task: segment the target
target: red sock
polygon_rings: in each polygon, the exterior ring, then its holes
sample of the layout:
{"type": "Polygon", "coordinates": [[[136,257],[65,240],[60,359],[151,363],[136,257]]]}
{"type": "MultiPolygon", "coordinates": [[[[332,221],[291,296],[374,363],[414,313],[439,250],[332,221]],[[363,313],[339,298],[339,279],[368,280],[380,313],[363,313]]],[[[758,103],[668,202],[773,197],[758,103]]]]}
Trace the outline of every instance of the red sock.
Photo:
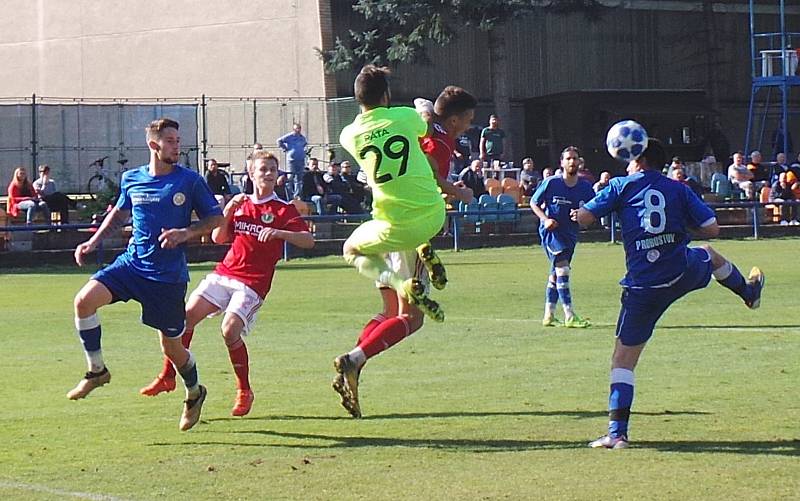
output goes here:
{"type": "MultiPolygon", "coordinates": [[[[176,379],[176,371],[171,361],[165,356],[163,365],[162,370],[158,377],[162,379],[176,379]]],[[[186,330],[181,338],[181,341],[184,347],[188,349],[193,335],[193,330],[186,330]]]]}
{"type": "Polygon", "coordinates": [[[239,340],[232,345],[228,347],[230,359],[235,373],[237,389],[244,390],[250,390],[249,373],[249,358],[247,348],[244,340],[240,338],[239,340]]]}
{"type": "Polygon", "coordinates": [[[358,346],[362,349],[367,359],[372,357],[394,345],[406,337],[411,333],[409,325],[407,321],[404,317],[393,317],[382,322],[378,327],[374,328],[371,334],[365,339],[360,342],[358,346]]]}
{"type": "Polygon", "coordinates": [[[362,330],[362,332],[358,339],[357,345],[360,345],[369,335],[376,327],[386,320],[386,317],[382,314],[377,314],[368,322],[362,330]]]}

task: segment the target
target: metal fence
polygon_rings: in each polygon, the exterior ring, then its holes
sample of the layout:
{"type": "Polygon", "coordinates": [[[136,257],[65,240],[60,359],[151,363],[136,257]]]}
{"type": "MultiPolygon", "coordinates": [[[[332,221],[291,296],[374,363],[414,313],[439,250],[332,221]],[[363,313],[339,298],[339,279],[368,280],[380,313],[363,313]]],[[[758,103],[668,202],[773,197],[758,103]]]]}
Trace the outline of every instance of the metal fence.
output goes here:
{"type": "Polygon", "coordinates": [[[0,98],[0,183],[8,183],[16,167],[25,167],[33,180],[37,164],[49,164],[61,192],[86,193],[88,180],[99,170],[92,162],[106,156],[103,173],[116,177],[124,170],[147,163],[149,155],[144,138],[144,126],[152,120],[164,116],[177,120],[181,126],[181,163],[202,172],[201,167],[210,157],[231,165],[231,170],[242,171],[247,152],[257,141],[284,161],[284,154],[277,148],[276,139],[291,130],[294,122],[299,122],[313,149],[311,154],[322,157],[328,148],[339,149],[338,141],[339,131],[358,114],[358,107],[352,98],[337,99],[311,98],[230,98],[205,96],[167,99],[135,99],[131,98],[95,99],[39,97],[35,95],[25,98],[0,98]]]}

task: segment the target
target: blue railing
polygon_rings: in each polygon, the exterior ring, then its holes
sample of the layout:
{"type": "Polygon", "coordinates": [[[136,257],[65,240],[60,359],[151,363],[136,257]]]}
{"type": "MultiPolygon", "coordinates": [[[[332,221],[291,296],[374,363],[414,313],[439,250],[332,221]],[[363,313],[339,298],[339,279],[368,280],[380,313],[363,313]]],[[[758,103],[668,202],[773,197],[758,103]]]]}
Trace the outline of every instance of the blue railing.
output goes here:
{"type": "MultiPolygon", "coordinates": [[[[474,224],[479,228],[487,224],[500,223],[508,223],[513,224],[519,222],[523,215],[530,215],[531,211],[528,207],[515,209],[499,210],[447,211],[449,229],[453,239],[453,250],[457,251],[461,249],[460,240],[463,236],[463,224],[468,223],[474,224]],[[503,218],[510,215],[512,218],[503,218]]],[[[751,211],[752,236],[756,239],[760,238],[760,210],[767,206],[797,206],[800,213],[800,201],[771,202],[763,203],[756,201],[750,201],[715,203],[707,204],[713,209],[743,208],[751,211]]],[[[79,223],[75,224],[51,225],[44,224],[24,225],[11,225],[0,228],[0,232],[26,232],[44,230],[65,230],[98,228],[101,223],[79,223]]],[[[303,216],[304,220],[314,223],[325,222],[361,222],[372,218],[369,213],[351,215],[341,214],[303,216]]],[[[617,227],[616,214],[612,212],[610,216],[609,235],[609,241],[613,243],[617,240],[617,227]]],[[[102,263],[103,255],[103,246],[101,241],[97,248],[97,261],[102,263]]],[[[284,247],[284,257],[288,259],[288,242],[284,247]]]]}

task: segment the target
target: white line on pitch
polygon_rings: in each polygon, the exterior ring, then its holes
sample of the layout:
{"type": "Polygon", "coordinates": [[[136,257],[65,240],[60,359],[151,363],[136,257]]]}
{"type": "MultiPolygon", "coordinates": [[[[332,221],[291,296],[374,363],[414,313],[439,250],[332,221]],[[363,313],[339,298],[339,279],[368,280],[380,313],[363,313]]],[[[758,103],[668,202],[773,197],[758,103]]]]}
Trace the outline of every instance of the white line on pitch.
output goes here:
{"type": "Polygon", "coordinates": [[[124,501],[124,499],[113,496],[80,492],[76,492],[66,491],[49,487],[44,485],[33,484],[18,482],[0,481],[0,488],[39,492],[61,497],[69,497],[94,501],[124,501]]]}

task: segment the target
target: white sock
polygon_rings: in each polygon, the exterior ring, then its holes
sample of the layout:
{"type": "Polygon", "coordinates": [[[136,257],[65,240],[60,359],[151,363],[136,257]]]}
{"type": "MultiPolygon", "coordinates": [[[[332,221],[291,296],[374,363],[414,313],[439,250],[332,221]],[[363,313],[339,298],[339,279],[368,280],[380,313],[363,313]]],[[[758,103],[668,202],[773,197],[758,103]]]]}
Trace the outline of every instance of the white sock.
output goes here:
{"type": "Polygon", "coordinates": [[[730,262],[726,261],[724,265],[712,271],[714,278],[718,281],[724,280],[729,277],[733,270],[732,264],[730,262]]]}
{"type": "Polygon", "coordinates": [[[574,317],[574,313],[571,304],[562,304],[563,309],[565,314],[565,319],[568,319],[574,317]]]}
{"type": "Polygon", "coordinates": [[[555,314],[556,308],[556,303],[552,303],[546,302],[545,305],[545,318],[553,318],[555,314]]]}
{"type": "Polygon", "coordinates": [[[98,373],[102,371],[105,366],[102,354],[102,350],[96,350],[98,351],[86,352],[85,350],[85,354],[89,371],[94,373],[98,373]]]}
{"type": "Polygon", "coordinates": [[[352,361],[356,364],[357,367],[360,367],[364,365],[366,361],[366,357],[363,351],[360,347],[356,347],[348,353],[348,355],[352,361]]]}

